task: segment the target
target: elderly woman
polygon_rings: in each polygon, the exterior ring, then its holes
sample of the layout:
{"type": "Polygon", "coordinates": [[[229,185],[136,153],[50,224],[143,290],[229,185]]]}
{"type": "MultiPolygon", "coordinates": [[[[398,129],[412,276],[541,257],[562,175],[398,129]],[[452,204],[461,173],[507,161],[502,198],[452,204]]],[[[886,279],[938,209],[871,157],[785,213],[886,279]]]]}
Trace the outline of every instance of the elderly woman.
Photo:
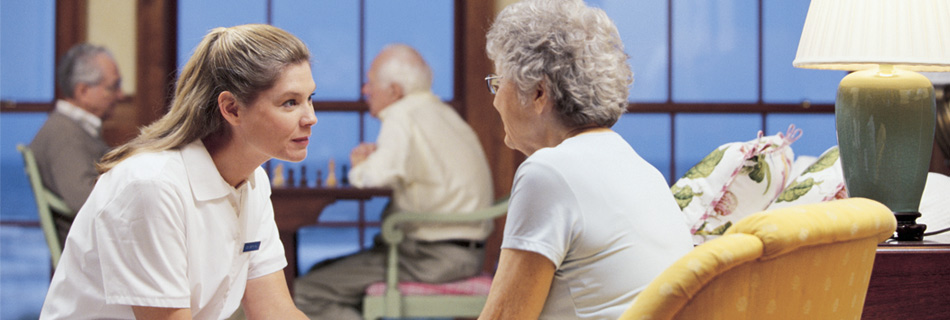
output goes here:
{"type": "Polygon", "coordinates": [[[658,171],[638,155],[624,139],[610,129],[624,111],[632,76],[616,27],[602,10],[586,7],[581,0],[526,0],[507,7],[498,16],[487,35],[487,51],[498,73],[487,78],[494,97],[494,105],[503,120],[507,145],[529,156],[515,174],[500,261],[487,303],[481,315],[481,319],[614,319],[620,316],[641,289],[663,270],[692,248],[690,235],[664,178],[658,171]]]}

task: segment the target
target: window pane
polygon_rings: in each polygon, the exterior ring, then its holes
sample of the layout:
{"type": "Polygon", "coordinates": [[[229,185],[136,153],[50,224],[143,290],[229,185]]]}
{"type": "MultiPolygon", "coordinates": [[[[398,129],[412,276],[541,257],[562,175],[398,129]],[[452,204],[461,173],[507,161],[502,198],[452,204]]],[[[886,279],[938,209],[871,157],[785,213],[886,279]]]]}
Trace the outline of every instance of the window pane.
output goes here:
{"type": "Polygon", "coordinates": [[[359,233],[357,227],[304,227],[299,230],[297,234],[298,244],[298,252],[297,259],[298,271],[301,275],[306,273],[313,265],[324,260],[341,256],[359,251],[359,233]]]}
{"type": "Polygon", "coordinates": [[[365,216],[367,221],[373,221],[377,222],[381,221],[381,215],[383,211],[390,201],[390,197],[373,197],[372,199],[365,202],[365,216]]]}
{"type": "Polygon", "coordinates": [[[628,1],[620,0],[587,0],[590,5],[601,8],[611,17],[618,29],[626,51],[630,57],[629,62],[634,73],[635,81],[630,93],[630,101],[649,102],[667,102],[668,66],[668,9],[667,0],[628,1]]]}
{"type": "Polygon", "coordinates": [[[178,50],[177,63],[179,71],[188,60],[203,37],[212,29],[218,27],[227,27],[251,23],[267,23],[267,9],[265,0],[241,0],[237,1],[225,0],[208,0],[206,1],[178,1],[178,38],[177,42],[178,50]]]}
{"type": "Polygon", "coordinates": [[[758,40],[757,0],[720,0],[716,1],[694,0],[673,0],[673,100],[677,102],[754,102],[758,100],[758,40]]]}
{"type": "Polygon", "coordinates": [[[622,136],[636,151],[639,155],[650,163],[655,167],[670,181],[670,151],[671,147],[670,124],[670,115],[666,114],[646,113],[629,113],[623,115],[613,127],[612,129],[622,136]]]}
{"type": "Polygon", "coordinates": [[[453,96],[454,62],[454,8],[452,0],[417,0],[395,1],[381,0],[365,0],[365,25],[364,70],[368,70],[372,60],[385,45],[396,42],[407,44],[416,48],[433,69],[433,92],[444,100],[451,100],[453,96]]]}
{"type": "MultiPolygon", "coordinates": [[[[319,221],[322,222],[354,222],[358,221],[359,205],[359,201],[355,200],[340,200],[342,201],[337,201],[327,206],[320,214],[319,221]]],[[[359,242],[354,241],[355,243],[359,242]]]]}
{"type": "Polygon", "coordinates": [[[720,145],[733,142],[743,142],[756,139],[758,131],[761,130],[761,116],[757,114],[680,114],[675,117],[675,138],[676,166],[674,183],[678,179],[690,168],[695,165],[707,155],[720,145]]]}
{"type": "Polygon", "coordinates": [[[16,148],[17,144],[28,145],[47,118],[47,114],[30,112],[19,113],[3,112],[0,116],[0,176],[2,176],[2,192],[0,192],[0,220],[29,221],[34,221],[38,220],[36,204],[31,187],[25,174],[22,157],[16,148]]]}
{"type": "Polygon", "coordinates": [[[767,116],[766,123],[766,134],[775,134],[779,132],[785,133],[789,125],[793,124],[798,128],[802,130],[802,134],[801,138],[794,142],[791,146],[796,158],[803,155],[816,157],[820,155],[829,148],[837,144],[834,114],[772,114],[767,116]]]}
{"type": "Polygon", "coordinates": [[[53,0],[24,1],[2,0],[0,4],[0,68],[0,99],[24,102],[45,102],[54,100],[55,81],[54,77],[55,59],[55,5],[53,0]]]}
{"type": "Polygon", "coordinates": [[[0,319],[37,319],[44,302],[50,283],[50,257],[44,234],[39,227],[24,227],[13,225],[1,225],[0,230],[0,259],[3,269],[0,275],[0,285],[3,289],[0,312],[0,319]]]}
{"type": "Polygon", "coordinates": [[[843,71],[802,69],[792,67],[792,63],[795,57],[809,3],[808,1],[763,1],[763,93],[765,102],[776,103],[799,103],[805,100],[809,100],[813,103],[834,103],[838,83],[847,73],[843,71]]]}
{"type": "Polygon", "coordinates": [[[299,0],[275,0],[273,4],[273,24],[290,32],[305,42],[311,51],[313,75],[316,83],[315,100],[326,101],[359,101],[361,81],[359,66],[359,1],[321,1],[299,0]]]}

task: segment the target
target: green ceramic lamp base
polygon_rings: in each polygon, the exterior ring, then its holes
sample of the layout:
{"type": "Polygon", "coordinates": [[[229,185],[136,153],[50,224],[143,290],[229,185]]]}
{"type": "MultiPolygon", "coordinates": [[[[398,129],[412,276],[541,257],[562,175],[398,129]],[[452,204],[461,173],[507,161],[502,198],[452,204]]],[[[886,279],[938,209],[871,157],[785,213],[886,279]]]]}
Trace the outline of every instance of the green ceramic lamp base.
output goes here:
{"type": "Polygon", "coordinates": [[[899,227],[898,237],[904,232],[903,238],[921,240],[924,226],[915,223],[923,190],[926,180],[933,145],[935,121],[935,98],[933,86],[927,78],[915,72],[897,69],[889,65],[881,65],[880,69],[853,72],[844,78],[840,83],[836,100],[836,122],[841,161],[849,197],[863,197],[878,201],[889,207],[904,223],[904,228],[899,227]]]}

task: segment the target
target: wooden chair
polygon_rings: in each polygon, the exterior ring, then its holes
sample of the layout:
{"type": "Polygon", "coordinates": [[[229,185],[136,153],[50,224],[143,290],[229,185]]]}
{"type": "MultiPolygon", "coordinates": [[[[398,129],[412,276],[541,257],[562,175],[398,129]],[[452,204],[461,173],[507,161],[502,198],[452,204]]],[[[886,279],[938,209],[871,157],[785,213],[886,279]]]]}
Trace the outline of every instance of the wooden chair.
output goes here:
{"type": "Polygon", "coordinates": [[[670,266],[641,292],[620,319],[642,319],[860,319],[878,243],[892,236],[896,228],[896,218],[886,206],[868,199],[854,198],[814,204],[797,206],[754,214],[739,221],[722,236],[702,244],[670,266]]]}
{"type": "Polygon", "coordinates": [[[367,290],[367,294],[363,301],[363,318],[369,320],[374,320],[382,317],[391,318],[414,317],[478,317],[486,301],[491,281],[491,275],[480,275],[453,283],[437,284],[398,281],[398,261],[397,246],[404,238],[404,233],[399,229],[400,224],[408,222],[469,222],[489,220],[502,216],[507,212],[508,200],[504,199],[491,207],[463,215],[451,215],[427,213],[400,212],[387,217],[383,222],[381,229],[382,238],[389,246],[386,281],[372,285],[367,290]]]}
{"type": "Polygon", "coordinates": [[[54,270],[58,264],[62,251],[59,238],[53,218],[53,211],[69,216],[76,215],[68,207],[63,200],[45,187],[42,182],[41,175],[37,166],[33,152],[28,146],[21,145],[17,145],[18,151],[22,154],[24,162],[24,168],[33,191],[37,207],[40,225],[49,248],[51,261],[52,270],[54,270]]]}

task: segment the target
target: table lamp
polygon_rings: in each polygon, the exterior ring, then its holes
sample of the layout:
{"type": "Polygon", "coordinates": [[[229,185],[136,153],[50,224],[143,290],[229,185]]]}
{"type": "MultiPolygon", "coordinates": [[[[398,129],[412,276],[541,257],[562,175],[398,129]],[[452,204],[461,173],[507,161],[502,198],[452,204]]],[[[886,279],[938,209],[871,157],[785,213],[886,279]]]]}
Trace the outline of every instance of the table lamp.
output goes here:
{"type": "Polygon", "coordinates": [[[854,71],[840,81],[835,103],[836,130],[845,182],[849,196],[874,199],[888,206],[898,219],[897,240],[922,240],[925,226],[916,223],[919,214],[919,204],[926,180],[933,145],[935,121],[935,94],[930,79],[914,71],[950,71],[950,0],[811,0],[794,64],[798,68],[828,69],[854,71]]]}

